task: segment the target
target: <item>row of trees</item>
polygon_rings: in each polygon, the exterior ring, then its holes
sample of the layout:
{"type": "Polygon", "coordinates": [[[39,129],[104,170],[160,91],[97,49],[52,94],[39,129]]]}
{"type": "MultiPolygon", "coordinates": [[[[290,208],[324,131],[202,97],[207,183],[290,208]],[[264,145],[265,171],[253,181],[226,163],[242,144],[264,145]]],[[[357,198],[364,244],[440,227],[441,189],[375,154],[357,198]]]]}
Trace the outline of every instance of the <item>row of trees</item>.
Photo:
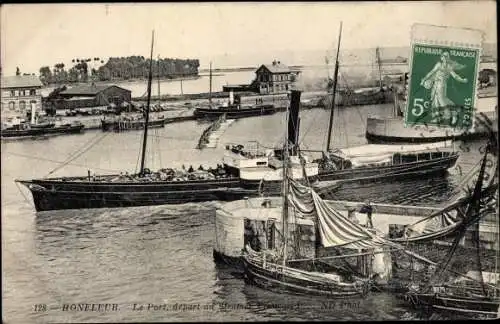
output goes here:
{"type": "MultiPolygon", "coordinates": [[[[72,59],[73,66],[66,71],[64,63],[56,63],[52,69],[48,66],[41,67],[39,71],[41,81],[45,84],[56,84],[93,81],[124,80],[143,78],[147,78],[149,71],[149,66],[150,60],[146,59],[142,56],[130,56],[132,57],[110,58],[106,63],[98,57],[82,59],[72,59]]],[[[198,76],[199,60],[183,59],[159,59],[153,61],[153,72],[155,77],[168,78],[174,78],[180,76],[198,76]]]]}
{"type": "MultiPolygon", "coordinates": [[[[132,57],[110,58],[106,64],[100,67],[97,72],[98,74],[99,80],[107,80],[124,79],[124,80],[140,78],[147,78],[149,71],[150,59],[146,59],[142,56],[130,56],[132,57]]],[[[181,76],[198,76],[199,60],[185,59],[159,59],[157,60],[153,60],[153,74],[155,77],[166,78],[173,78],[181,76]]]]}
{"type": "Polygon", "coordinates": [[[97,77],[96,66],[105,63],[100,58],[96,57],[94,58],[86,58],[82,59],[78,58],[72,59],[73,66],[68,69],[70,70],[65,70],[65,63],[58,63],[54,65],[52,69],[48,66],[41,67],[39,71],[41,81],[45,84],[63,83],[86,82],[93,78],[97,77]]]}

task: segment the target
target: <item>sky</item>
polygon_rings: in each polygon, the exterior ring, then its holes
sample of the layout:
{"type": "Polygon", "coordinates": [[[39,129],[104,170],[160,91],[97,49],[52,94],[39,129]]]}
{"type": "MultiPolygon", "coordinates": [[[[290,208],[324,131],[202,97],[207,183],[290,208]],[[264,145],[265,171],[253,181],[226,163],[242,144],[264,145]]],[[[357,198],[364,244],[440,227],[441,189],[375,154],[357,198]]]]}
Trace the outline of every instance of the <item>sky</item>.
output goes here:
{"type": "Polygon", "coordinates": [[[18,65],[23,73],[37,73],[42,65],[52,66],[59,61],[69,65],[72,58],[100,57],[105,59],[116,56],[142,55],[148,57],[151,44],[151,31],[155,30],[155,56],[181,58],[199,58],[202,68],[207,67],[210,60],[215,60],[214,65],[219,67],[235,58],[243,65],[258,60],[272,60],[279,51],[324,51],[334,52],[339,32],[339,22],[343,21],[342,48],[373,48],[379,46],[397,47],[409,45],[411,24],[421,23],[481,29],[485,32],[485,42],[496,43],[496,2],[487,0],[476,1],[374,2],[337,2],[225,3],[77,4],[14,4],[1,6],[1,62],[3,75],[13,75],[18,65]]]}

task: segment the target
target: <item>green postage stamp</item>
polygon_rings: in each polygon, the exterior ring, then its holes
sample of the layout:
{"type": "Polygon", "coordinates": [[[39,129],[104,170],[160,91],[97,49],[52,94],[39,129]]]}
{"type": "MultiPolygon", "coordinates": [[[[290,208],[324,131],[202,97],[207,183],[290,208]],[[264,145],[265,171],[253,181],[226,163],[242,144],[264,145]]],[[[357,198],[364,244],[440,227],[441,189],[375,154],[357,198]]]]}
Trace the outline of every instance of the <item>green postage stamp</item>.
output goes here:
{"type": "Polygon", "coordinates": [[[413,41],[411,49],[410,77],[405,118],[405,126],[424,125],[467,130],[473,126],[474,110],[476,98],[476,86],[481,52],[480,48],[466,48],[465,44],[443,41],[430,42],[423,42],[413,41]]]}

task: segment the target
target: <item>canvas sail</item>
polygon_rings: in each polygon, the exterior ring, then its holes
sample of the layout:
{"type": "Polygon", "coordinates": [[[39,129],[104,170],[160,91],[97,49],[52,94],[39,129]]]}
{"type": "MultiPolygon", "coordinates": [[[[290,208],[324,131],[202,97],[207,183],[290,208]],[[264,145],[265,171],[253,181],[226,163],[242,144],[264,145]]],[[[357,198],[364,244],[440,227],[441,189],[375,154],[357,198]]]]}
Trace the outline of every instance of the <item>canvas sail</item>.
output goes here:
{"type": "Polygon", "coordinates": [[[380,235],[371,232],[362,226],[351,221],[324,201],[310,188],[302,185],[294,180],[290,180],[290,190],[287,198],[290,204],[290,207],[295,209],[297,217],[313,219],[317,221],[320,239],[321,244],[325,247],[341,247],[359,250],[362,249],[378,249],[387,247],[400,250],[418,260],[431,265],[436,265],[436,263],[422,256],[407,250],[400,244],[386,239],[380,235]]]}
{"type": "Polygon", "coordinates": [[[320,198],[313,190],[294,181],[290,181],[290,190],[288,198],[291,205],[300,213],[302,217],[317,219],[321,243],[325,247],[336,247],[340,246],[355,249],[363,249],[379,247],[389,243],[387,240],[372,233],[360,225],[352,222],[320,198]]]}

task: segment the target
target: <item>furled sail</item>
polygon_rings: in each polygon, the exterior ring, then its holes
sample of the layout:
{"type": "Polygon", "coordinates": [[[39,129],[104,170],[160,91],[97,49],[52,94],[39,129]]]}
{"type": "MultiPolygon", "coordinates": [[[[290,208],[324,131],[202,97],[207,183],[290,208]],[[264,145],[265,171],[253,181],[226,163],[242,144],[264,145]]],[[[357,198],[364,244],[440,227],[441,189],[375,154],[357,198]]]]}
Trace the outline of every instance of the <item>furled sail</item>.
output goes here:
{"type": "Polygon", "coordinates": [[[291,205],[304,217],[309,217],[317,219],[321,243],[325,247],[342,246],[347,248],[360,249],[374,248],[390,243],[387,240],[372,233],[360,225],[352,222],[320,198],[318,194],[311,189],[291,180],[290,185],[291,189],[289,193],[288,199],[291,205]]]}
{"type": "Polygon", "coordinates": [[[364,157],[372,157],[396,154],[396,153],[405,154],[434,151],[437,152],[444,149],[453,147],[452,141],[443,141],[443,142],[419,144],[396,145],[372,144],[368,144],[346,148],[338,149],[332,152],[346,159],[350,159],[364,157]]]}
{"type": "Polygon", "coordinates": [[[302,185],[293,179],[289,179],[290,189],[287,197],[290,208],[294,208],[296,217],[314,219],[317,224],[321,244],[325,247],[343,247],[353,249],[370,249],[383,248],[387,247],[400,250],[404,253],[410,255],[414,258],[428,264],[435,265],[436,263],[428,259],[413,252],[407,250],[399,243],[390,241],[379,235],[350,220],[339,212],[332,206],[322,200],[316,192],[311,188],[302,185]]]}

